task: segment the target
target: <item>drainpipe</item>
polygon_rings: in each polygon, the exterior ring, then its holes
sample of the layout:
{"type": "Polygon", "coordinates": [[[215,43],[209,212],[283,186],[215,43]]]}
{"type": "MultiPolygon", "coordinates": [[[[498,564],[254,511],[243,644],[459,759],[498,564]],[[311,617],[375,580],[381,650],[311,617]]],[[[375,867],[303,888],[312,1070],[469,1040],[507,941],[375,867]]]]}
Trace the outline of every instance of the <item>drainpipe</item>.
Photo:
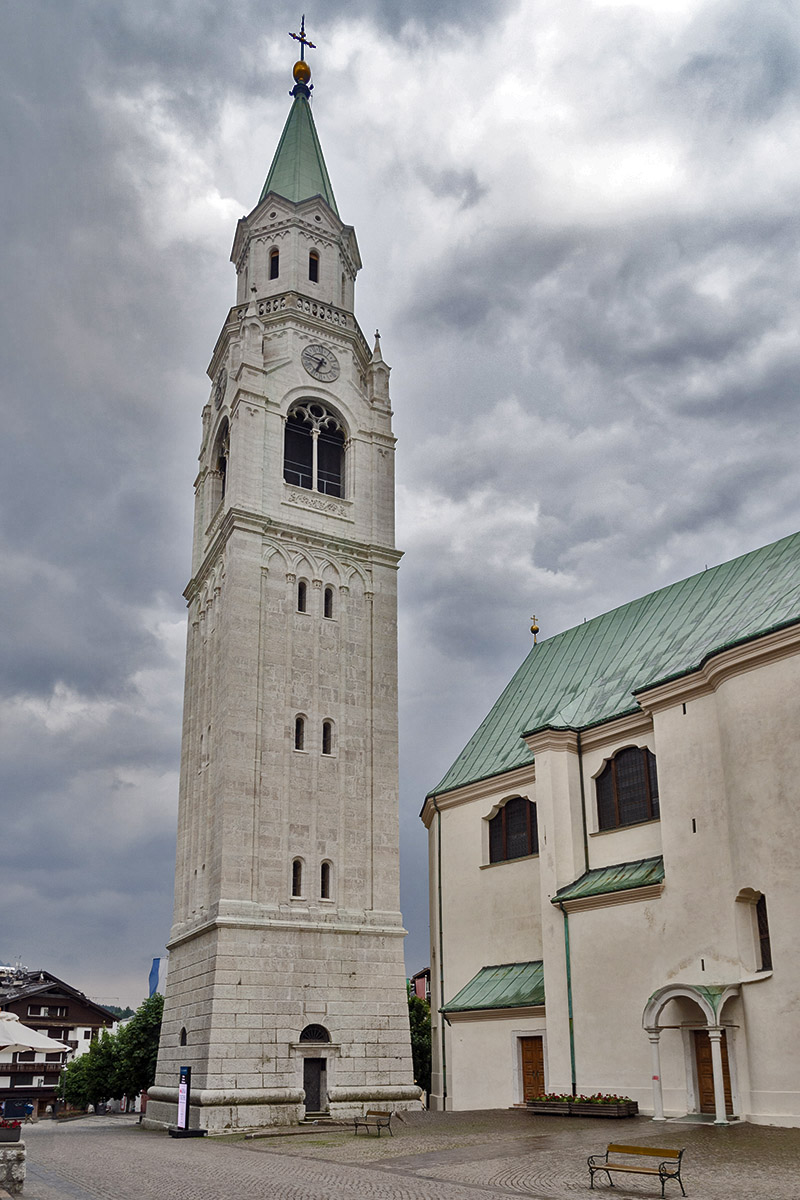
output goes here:
{"type": "Polygon", "coordinates": [[[577,730],[577,751],[579,766],[580,792],[583,839],[585,873],[589,870],[588,837],[584,781],[582,755],[582,750],[581,731],[577,730]]]}
{"type": "MultiPolygon", "coordinates": [[[[441,830],[441,813],[435,796],[431,796],[431,800],[437,816],[437,882],[439,949],[438,947],[439,963],[439,981],[441,1005],[444,1005],[443,928],[442,921],[443,904],[442,897],[442,853],[441,830]]],[[[441,1059],[442,1081],[442,1109],[446,1112],[447,1102],[447,1072],[445,1023],[449,1024],[445,1015],[440,1010],[441,1022],[441,1059]]]]}
{"type": "Polygon", "coordinates": [[[571,1075],[571,1083],[572,1095],[576,1095],[576,1076],[574,1034],[572,990],[568,916],[562,902],[558,902],[558,906],[561,910],[564,923],[564,935],[566,963],[568,1010],[569,1041],[570,1045],[571,1075]]]}

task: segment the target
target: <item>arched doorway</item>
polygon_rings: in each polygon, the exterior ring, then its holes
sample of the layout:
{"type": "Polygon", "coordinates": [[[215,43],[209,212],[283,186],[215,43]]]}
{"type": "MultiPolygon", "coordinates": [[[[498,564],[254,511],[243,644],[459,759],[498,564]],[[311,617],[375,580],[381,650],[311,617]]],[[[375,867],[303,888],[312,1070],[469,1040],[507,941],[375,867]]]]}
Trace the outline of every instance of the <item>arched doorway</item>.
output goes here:
{"type": "Polygon", "coordinates": [[[318,1045],[320,1049],[329,1045],[331,1040],[329,1032],[323,1025],[312,1024],[305,1027],[300,1034],[300,1041],[305,1052],[303,1059],[303,1087],[305,1094],[305,1114],[328,1112],[327,1086],[327,1058],[322,1056],[310,1056],[307,1051],[308,1046],[318,1045]]]}
{"type": "Polygon", "coordinates": [[[686,1111],[713,1114],[715,1124],[727,1124],[729,1116],[737,1116],[735,1092],[731,1082],[730,1054],[726,1028],[722,1023],[722,1011],[727,1001],[739,994],[736,985],[697,985],[681,984],[662,987],[650,997],[643,1013],[643,1026],[651,1043],[654,1120],[664,1120],[663,1093],[661,1067],[661,1039],[668,1030],[670,1037],[677,1033],[684,1045],[686,1069],[686,1111]]]}

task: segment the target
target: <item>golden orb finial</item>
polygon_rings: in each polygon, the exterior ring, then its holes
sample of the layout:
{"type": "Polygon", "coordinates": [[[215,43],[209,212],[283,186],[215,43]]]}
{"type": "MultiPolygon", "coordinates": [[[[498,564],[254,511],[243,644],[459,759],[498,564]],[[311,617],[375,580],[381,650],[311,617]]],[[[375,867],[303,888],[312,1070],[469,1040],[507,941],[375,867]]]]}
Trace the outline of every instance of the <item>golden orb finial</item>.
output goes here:
{"type": "Polygon", "coordinates": [[[311,77],[311,70],[309,65],[305,60],[301,59],[294,64],[293,71],[293,77],[296,83],[307,85],[311,77]]]}
{"type": "Polygon", "coordinates": [[[539,632],[539,628],[535,614],[531,618],[532,621],[531,630],[534,640],[534,645],[538,644],[537,643],[537,636],[539,632]]]}

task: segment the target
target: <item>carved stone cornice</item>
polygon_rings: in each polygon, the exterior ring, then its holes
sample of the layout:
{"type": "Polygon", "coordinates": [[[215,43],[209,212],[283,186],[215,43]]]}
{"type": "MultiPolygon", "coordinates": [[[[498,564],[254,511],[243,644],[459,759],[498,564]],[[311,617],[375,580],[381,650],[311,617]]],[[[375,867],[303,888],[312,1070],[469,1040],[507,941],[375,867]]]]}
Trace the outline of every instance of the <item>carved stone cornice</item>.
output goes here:
{"type": "Polygon", "coordinates": [[[527,1018],[543,1018],[547,1015],[545,1005],[532,1005],[503,1009],[489,1009],[458,1012],[445,1012],[446,1020],[452,1023],[527,1018]]]}

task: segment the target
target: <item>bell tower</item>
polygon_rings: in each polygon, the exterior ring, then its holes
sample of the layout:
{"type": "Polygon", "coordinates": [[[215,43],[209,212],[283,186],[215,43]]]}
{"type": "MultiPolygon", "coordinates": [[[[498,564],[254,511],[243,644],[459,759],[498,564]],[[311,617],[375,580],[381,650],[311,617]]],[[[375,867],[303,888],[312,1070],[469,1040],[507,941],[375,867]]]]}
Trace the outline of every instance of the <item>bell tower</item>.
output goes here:
{"type": "Polygon", "coordinates": [[[355,232],[339,216],[311,111],[311,88],[303,26],[291,108],[258,204],[237,226],[232,253],[238,293],[213,351],[196,484],[192,577],[185,593],[189,608],[174,917],[156,1086],[150,1091],[149,1121],[175,1122],[179,1067],[192,1067],[190,1125],[215,1131],[297,1121],[310,1112],[345,1116],[379,1104],[401,1109],[415,1103],[399,907],[397,740],[396,573],[400,555],[394,544],[394,449],[387,368],[377,334],[371,350],[354,316],[354,282],[361,263],[355,232]]]}

